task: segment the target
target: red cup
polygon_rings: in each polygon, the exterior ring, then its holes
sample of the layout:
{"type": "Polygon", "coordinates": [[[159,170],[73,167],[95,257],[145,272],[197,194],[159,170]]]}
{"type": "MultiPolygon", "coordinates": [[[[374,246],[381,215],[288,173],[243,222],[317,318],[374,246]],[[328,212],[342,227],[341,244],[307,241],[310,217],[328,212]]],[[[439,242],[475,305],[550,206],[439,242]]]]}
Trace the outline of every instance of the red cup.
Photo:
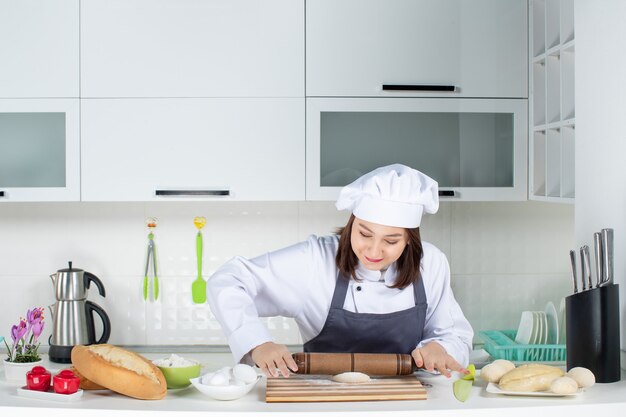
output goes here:
{"type": "Polygon", "coordinates": [[[48,391],[50,387],[51,378],[51,374],[44,367],[40,366],[36,366],[26,373],[26,380],[27,388],[31,390],[42,391],[48,391]]]}
{"type": "Polygon", "coordinates": [[[78,391],[80,383],[80,379],[70,370],[62,370],[59,374],[55,375],[53,379],[53,388],[55,393],[62,394],[72,394],[78,391]]]}

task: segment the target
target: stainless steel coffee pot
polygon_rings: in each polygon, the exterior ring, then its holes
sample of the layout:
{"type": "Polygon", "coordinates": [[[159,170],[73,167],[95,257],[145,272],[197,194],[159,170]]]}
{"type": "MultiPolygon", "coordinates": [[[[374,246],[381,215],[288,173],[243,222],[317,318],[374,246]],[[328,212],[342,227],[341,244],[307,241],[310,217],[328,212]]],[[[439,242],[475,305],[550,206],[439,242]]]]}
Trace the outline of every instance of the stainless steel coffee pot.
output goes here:
{"type": "Polygon", "coordinates": [[[53,321],[53,329],[49,340],[50,344],[49,357],[52,362],[71,363],[71,349],[76,345],[84,345],[106,343],[110,335],[111,324],[108,316],[100,306],[87,300],[87,293],[91,283],[95,284],[101,296],[105,297],[105,289],[100,279],[93,274],[77,268],[72,268],[71,261],[68,268],[59,270],[50,276],[53,282],[55,297],[57,301],[50,309],[53,321]],[[94,312],[100,317],[103,325],[102,334],[96,340],[94,317],[94,312]]]}

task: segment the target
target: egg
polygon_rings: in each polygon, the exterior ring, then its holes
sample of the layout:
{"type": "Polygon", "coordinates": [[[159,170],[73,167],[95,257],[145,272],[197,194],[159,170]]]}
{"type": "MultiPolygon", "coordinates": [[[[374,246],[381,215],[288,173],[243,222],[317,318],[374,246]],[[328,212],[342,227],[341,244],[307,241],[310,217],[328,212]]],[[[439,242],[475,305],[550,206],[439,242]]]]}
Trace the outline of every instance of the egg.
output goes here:
{"type": "Polygon", "coordinates": [[[216,386],[225,386],[229,385],[230,381],[230,379],[227,374],[221,371],[219,371],[214,373],[212,377],[209,380],[209,385],[216,386]]]}
{"type": "Polygon", "coordinates": [[[202,376],[200,380],[201,384],[206,385],[210,385],[210,381],[211,379],[215,374],[215,372],[210,372],[212,373],[208,373],[202,376]]]}
{"type": "Polygon", "coordinates": [[[583,388],[587,388],[595,384],[595,377],[593,373],[589,369],[582,367],[574,367],[568,371],[566,375],[576,381],[579,387],[583,388]]]}
{"type": "Polygon", "coordinates": [[[257,374],[254,369],[250,366],[245,364],[237,364],[232,370],[233,375],[236,380],[241,381],[247,384],[254,382],[257,378],[257,374]]]}

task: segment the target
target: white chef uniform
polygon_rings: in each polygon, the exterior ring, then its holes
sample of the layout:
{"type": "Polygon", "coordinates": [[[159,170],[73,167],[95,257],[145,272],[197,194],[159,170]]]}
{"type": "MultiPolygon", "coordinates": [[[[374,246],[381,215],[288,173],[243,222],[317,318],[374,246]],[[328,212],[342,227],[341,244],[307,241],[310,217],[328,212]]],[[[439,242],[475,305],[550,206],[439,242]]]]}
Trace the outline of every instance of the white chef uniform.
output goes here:
{"type": "MultiPolygon", "coordinates": [[[[224,330],[236,361],[251,361],[246,355],[255,347],[272,339],[259,317],[281,316],[294,318],[306,343],[320,333],[326,321],[338,276],[335,258],[338,250],[338,236],[319,237],[312,236],[304,242],[248,260],[238,256],[224,265],[208,280],[207,291],[208,300],[214,314],[224,330]]],[[[342,189],[336,205],[339,210],[350,210],[356,217],[370,222],[394,227],[413,228],[419,227],[423,212],[434,213],[438,208],[438,187],[435,181],[418,171],[403,165],[395,164],[369,172],[342,189]]],[[[436,341],[463,366],[468,363],[473,331],[454,298],[450,285],[449,265],[444,254],[431,244],[422,241],[421,277],[427,302],[426,316],[421,340],[415,340],[415,346],[420,347],[429,342],[436,341]]],[[[342,309],[355,313],[392,313],[416,307],[415,291],[412,284],[403,289],[390,288],[397,280],[396,264],[392,263],[385,271],[368,270],[359,263],[355,273],[360,281],[350,280],[342,309]]]]}
{"type": "MultiPolygon", "coordinates": [[[[208,300],[213,312],[223,329],[236,361],[250,362],[245,355],[253,348],[272,339],[265,325],[260,321],[259,317],[281,316],[294,318],[299,327],[304,343],[318,335],[324,325],[329,310],[338,272],[334,261],[339,241],[336,236],[319,237],[311,236],[306,241],[250,260],[240,257],[236,257],[221,267],[208,281],[207,290],[208,300]]],[[[467,365],[474,331],[463,315],[450,287],[450,278],[448,262],[444,254],[434,246],[423,241],[422,278],[428,303],[423,338],[415,347],[419,347],[431,341],[437,341],[462,365],[467,365]]],[[[390,288],[397,276],[394,263],[385,271],[373,271],[365,269],[359,264],[356,273],[361,282],[351,280],[343,308],[349,311],[361,313],[386,313],[404,310],[415,305],[414,293],[412,284],[402,290],[390,288]]]]}

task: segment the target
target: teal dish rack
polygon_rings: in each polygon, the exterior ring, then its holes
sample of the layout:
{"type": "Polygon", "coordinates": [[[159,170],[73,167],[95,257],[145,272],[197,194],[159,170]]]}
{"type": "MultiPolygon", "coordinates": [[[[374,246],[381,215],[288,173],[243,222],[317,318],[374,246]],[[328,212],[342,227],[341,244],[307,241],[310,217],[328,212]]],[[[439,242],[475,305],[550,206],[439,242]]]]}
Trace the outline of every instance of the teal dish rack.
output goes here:
{"type": "Polygon", "coordinates": [[[563,344],[541,344],[527,345],[515,343],[515,339],[517,331],[513,330],[488,330],[479,332],[479,336],[484,342],[484,349],[495,359],[504,359],[515,362],[566,362],[566,346],[563,344]]]}

